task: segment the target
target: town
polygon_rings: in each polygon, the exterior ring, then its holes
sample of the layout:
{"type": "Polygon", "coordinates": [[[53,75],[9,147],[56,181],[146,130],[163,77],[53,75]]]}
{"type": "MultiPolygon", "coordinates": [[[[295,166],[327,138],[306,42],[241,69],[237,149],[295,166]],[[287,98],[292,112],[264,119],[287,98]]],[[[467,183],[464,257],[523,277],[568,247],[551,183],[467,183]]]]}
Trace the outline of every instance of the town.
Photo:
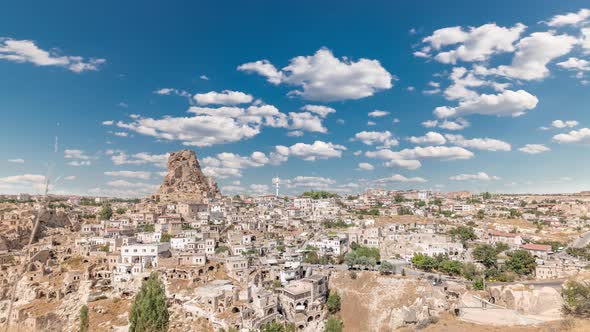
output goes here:
{"type": "Polygon", "coordinates": [[[143,284],[160,283],[165,290],[166,328],[172,331],[343,331],[381,331],[402,328],[419,329],[444,323],[451,329],[475,329],[480,325],[528,327],[532,330],[588,314],[588,298],[578,306],[576,287],[582,287],[587,276],[590,256],[590,192],[558,195],[515,195],[488,193],[372,189],[353,195],[340,195],[327,191],[306,191],[296,196],[280,195],[280,178],[272,179],[276,191],[265,195],[222,195],[214,179],[203,175],[195,151],[181,150],[170,154],[167,173],[157,193],[137,200],[106,197],[44,195],[2,195],[0,206],[0,286],[0,325],[10,331],[49,330],[76,331],[89,321],[93,331],[128,330],[134,319],[134,299],[143,293],[143,284]]]}

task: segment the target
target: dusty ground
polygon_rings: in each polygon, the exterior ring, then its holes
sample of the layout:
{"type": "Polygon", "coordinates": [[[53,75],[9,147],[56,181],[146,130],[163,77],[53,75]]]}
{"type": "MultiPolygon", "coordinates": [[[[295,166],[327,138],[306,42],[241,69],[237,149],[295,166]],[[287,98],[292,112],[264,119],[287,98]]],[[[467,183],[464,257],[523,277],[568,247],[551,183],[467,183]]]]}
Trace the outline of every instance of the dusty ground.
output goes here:
{"type": "Polygon", "coordinates": [[[89,303],[89,314],[90,332],[97,331],[103,331],[110,330],[111,326],[126,326],[128,323],[128,313],[131,311],[132,299],[105,299],[89,303]]]}
{"type": "MultiPolygon", "coordinates": [[[[553,322],[536,326],[494,327],[495,326],[478,325],[461,321],[451,314],[446,314],[441,316],[438,322],[430,325],[419,331],[430,332],[452,332],[456,331],[483,332],[585,332],[590,331],[590,321],[586,320],[570,320],[553,322]]],[[[413,328],[402,328],[397,331],[405,332],[416,331],[413,328]]]]}

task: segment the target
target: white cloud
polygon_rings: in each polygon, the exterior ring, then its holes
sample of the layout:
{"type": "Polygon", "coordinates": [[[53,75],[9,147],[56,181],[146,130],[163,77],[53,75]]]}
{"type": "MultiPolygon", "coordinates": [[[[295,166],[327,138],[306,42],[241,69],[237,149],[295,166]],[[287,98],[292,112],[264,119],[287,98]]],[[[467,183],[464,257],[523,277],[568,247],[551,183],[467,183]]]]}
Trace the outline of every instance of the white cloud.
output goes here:
{"type": "Polygon", "coordinates": [[[573,130],[568,133],[564,133],[553,136],[553,140],[559,143],[573,143],[590,144],[590,128],[582,128],[578,130],[573,130]]]}
{"type": "Polygon", "coordinates": [[[13,159],[8,159],[8,162],[13,163],[24,163],[25,161],[24,159],[20,158],[17,158],[13,159]]]}
{"type": "Polygon", "coordinates": [[[484,172],[479,172],[475,174],[461,174],[454,176],[452,176],[448,179],[456,181],[462,181],[473,180],[484,181],[499,180],[500,178],[496,176],[491,176],[487,174],[484,172]]]}
{"type": "Polygon", "coordinates": [[[565,61],[557,63],[557,65],[565,69],[579,71],[590,71],[590,61],[585,60],[574,57],[570,57],[565,61]]]}
{"type": "Polygon", "coordinates": [[[560,27],[570,25],[577,25],[587,20],[590,16],[590,10],[586,9],[582,9],[575,13],[570,13],[558,15],[553,16],[546,24],[553,27],[560,27]]]}
{"type": "Polygon", "coordinates": [[[199,78],[203,80],[210,80],[210,78],[206,75],[200,75],[199,78]]]}
{"type": "Polygon", "coordinates": [[[109,126],[114,124],[114,121],[110,120],[106,120],[108,121],[104,121],[103,120],[102,125],[109,126]]]}
{"type": "Polygon", "coordinates": [[[373,111],[368,113],[369,117],[374,117],[374,118],[378,117],[382,117],[387,115],[390,114],[389,112],[380,110],[375,110],[373,111]]]}
{"type": "Polygon", "coordinates": [[[574,45],[579,42],[576,38],[566,34],[556,35],[554,31],[536,32],[520,40],[517,45],[517,50],[513,59],[511,65],[502,65],[496,68],[488,69],[481,67],[476,68],[476,72],[483,75],[493,74],[521,80],[542,80],[550,74],[550,72],[546,65],[554,59],[562,56],[570,52],[574,45]]]}
{"type": "Polygon", "coordinates": [[[76,160],[74,160],[67,163],[67,164],[71,166],[77,167],[86,166],[90,166],[91,164],[91,162],[86,160],[82,161],[76,160]]]}
{"type": "Polygon", "coordinates": [[[301,108],[301,109],[307,111],[317,114],[323,118],[324,118],[329,114],[334,113],[337,111],[335,109],[330,107],[319,105],[306,105],[301,108]]]}
{"type": "Polygon", "coordinates": [[[578,121],[572,120],[562,121],[564,120],[555,120],[550,124],[555,128],[560,128],[558,129],[567,128],[565,127],[571,128],[576,126],[579,124],[578,121]]]}
{"type": "Polygon", "coordinates": [[[323,126],[321,118],[311,113],[307,112],[299,112],[301,113],[289,112],[289,118],[291,122],[289,126],[290,129],[299,129],[311,132],[315,132],[326,133],[327,129],[323,126]]]}
{"type": "Polygon", "coordinates": [[[130,135],[126,132],[113,132],[113,135],[120,137],[127,137],[130,135]]]}
{"type": "Polygon", "coordinates": [[[372,164],[364,162],[362,162],[358,164],[358,170],[363,170],[370,171],[374,170],[374,166],[372,164]]]}
{"type": "Polygon", "coordinates": [[[307,161],[314,161],[318,159],[340,158],[342,154],[342,151],[346,150],[346,147],[328,142],[316,140],[313,144],[297,143],[289,147],[283,146],[276,146],[276,157],[288,158],[290,156],[295,156],[307,161]]]}
{"type": "Polygon", "coordinates": [[[423,178],[419,177],[411,177],[409,178],[399,174],[395,174],[389,177],[383,178],[376,180],[377,183],[401,182],[410,182],[423,183],[427,182],[427,180],[423,178]]]}
{"type": "Polygon", "coordinates": [[[374,158],[386,160],[385,166],[392,167],[401,167],[409,169],[416,169],[422,166],[419,160],[426,159],[457,160],[462,159],[471,159],[474,155],[472,152],[461,147],[433,146],[428,146],[426,147],[415,147],[411,149],[404,149],[400,151],[394,151],[387,149],[383,149],[375,151],[368,151],[364,154],[370,158],[374,158]]]}
{"type": "Polygon", "coordinates": [[[251,95],[237,91],[225,90],[221,92],[212,91],[207,93],[201,94],[195,94],[193,97],[197,104],[202,105],[208,105],[212,104],[219,105],[234,105],[248,103],[252,102],[253,98],[251,95]]]}
{"type": "Polygon", "coordinates": [[[87,160],[91,159],[91,157],[85,154],[86,153],[82,150],[74,149],[68,149],[64,150],[64,158],[69,159],[74,159],[87,160]]]}
{"type": "Polygon", "coordinates": [[[520,151],[524,153],[531,154],[537,154],[550,151],[551,149],[542,144],[526,144],[526,145],[518,149],[520,151]]]}
{"type": "Polygon", "coordinates": [[[275,66],[271,64],[268,60],[259,60],[259,61],[247,63],[241,65],[237,67],[238,70],[251,73],[255,73],[266,77],[269,82],[273,84],[280,84],[284,78],[283,73],[277,70],[275,66]]]}
{"type": "Polygon", "coordinates": [[[225,152],[217,154],[215,157],[206,157],[202,159],[202,163],[204,166],[203,173],[208,176],[212,176],[217,178],[238,177],[242,176],[241,170],[253,167],[261,167],[272,162],[263,152],[255,151],[249,156],[242,156],[237,154],[225,152]]]}
{"type": "Polygon", "coordinates": [[[487,138],[481,138],[465,139],[462,135],[458,135],[446,134],[445,136],[450,143],[463,147],[489,151],[511,151],[511,145],[507,142],[495,139],[487,138]]]}
{"type": "Polygon", "coordinates": [[[165,169],[169,155],[170,154],[162,154],[158,155],[145,152],[138,153],[131,155],[129,155],[122,151],[107,151],[107,155],[110,155],[112,162],[116,165],[135,165],[152,164],[165,169]]]}
{"type": "Polygon", "coordinates": [[[72,181],[76,179],[78,177],[74,176],[65,176],[63,179],[68,181],[72,181]]]}
{"type": "Polygon", "coordinates": [[[396,146],[399,144],[398,140],[394,138],[391,132],[387,131],[380,132],[376,131],[363,131],[355,134],[354,140],[359,141],[367,145],[372,145],[379,144],[383,147],[387,148],[389,147],[396,146]]]}
{"type": "Polygon", "coordinates": [[[82,57],[78,56],[72,56],[60,55],[53,51],[48,51],[41,49],[31,40],[16,40],[9,38],[0,37],[0,59],[21,63],[31,63],[38,66],[57,66],[66,68],[71,71],[78,73],[86,71],[94,71],[98,70],[99,66],[105,63],[106,59],[92,58],[86,60],[82,57]]]}
{"type": "Polygon", "coordinates": [[[291,59],[290,64],[279,71],[270,62],[263,60],[244,64],[238,67],[238,70],[256,73],[267,77],[268,81],[274,84],[284,84],[301,87],[301,89],[291,91],[289,95],[298,95],[308,100],[333,101],[364,98],[370,96],[379,91],[392,88],[392,75],[376,60],[371,60],[362,58],[355,62],[345,58],[337,59],[329,49],[322,48],[311,56],[299,56],[291,59]]]}
{"type": "Polygon", "coordinates": [[[191,96],[191,94],[189,92],[172,88],[162,88],[153,92],[156,94],[161,95],[175,95],[190,98],[191,96]]]}
{"type": "Polygon", "coordinates": [[[151,172],[141,171],[108,171],[103,173],[106,174],[104,175],[115,177],[121,177],[139,179],[147,180],[151,177],[151,172]]]}
{"type": "Polygon", "coordinates": [[[268,185],[262,184],[251,184],[249,187],[251,191],[257,194],[263,194],[268,193],[270,188],[268,185]]]}
{"type": "Polygon", "coordinates": [[[319,188],[326,188],[336,183],[336,181],[332,179],[323,177],[311,176],[298,176],[294,178],[287,181],[287,187],[296,187],[319,188]]]}
{"type": "Polygon", "coordinates": [[[234,142],[253,137],[260,133],[262,126],[277,127],[288,127],[288,117],[272,105],[253,105],[246,108],[225,106],[217,108],[201,107],[190,107],[189,112],[195,115],[190,117],[176,117],[166,116],[160,119],[137,117],[128,123],[118,121],[117,126],[145,135],[167,140],[180,140],[184,145],[201,147],[234,142]]]}
{"type": "Polygon", "coordinates": [[[538,102],[538,98],[523,90],[514,91],[506,90],[498,94],[482,94],[472,98],[460,101],[458,106],[454,107],[442,106],[435,109],[434,113],[437,117],[442,118],[451,117],[474,114],[505,116],[510,116],[514,117],[522,115],[528,110],[535,108],[538,102]]]}
{"type": "Polygon", "coordinates": [[[458,118],[453,121],[449,120],[445,120],[440,123],[439,123],[438,127],[442,129],[451,130],[453,131],[462,130],[470,126],[470,122],[462,118],[458,118]]]}
{"type": "Polygon", "coordinates": [[[376,122],[372,121],[368,121],[367,124],[369,126],[375,126],[376,124],[376,122]]]}
{"type": "Polygon", "coordinates": [[[511,28],[497,26],[494,22],[477,27],[469,27],[466,31],[461,27],[450,27],[437,30],[430,36],[423,39],[423,42],[431,46],[414,55],[425,57],[431,56],[426,51],[439,50],[443,47],[460,44],[456,48],[437,53],[434,57],[437,61],[444,63],[455,63],[459,60],[468,62],[488,60],[491,55],[514,51],[514,42],[519,39],[526,26],[520,23],[511,28]]]}
{"type": "Polygon", "coordinates": [[[424,144],[437,145],[441,145],[446,143],[446,140],[444,136],[439,133],[430,131],[423,136],[418,136],[420,137],[413,136],[408,138],[409,141],[415,144],[424,144]]]}
{"type": "Polygon", "coordinates": [[[45,186],[45,176],[41,175],[33,174],[24,174],[22,175],[9,176],[0,178],[0,190],[7,192],[29,192],[33,191],[38,192],[43,190],[45,186]]]}

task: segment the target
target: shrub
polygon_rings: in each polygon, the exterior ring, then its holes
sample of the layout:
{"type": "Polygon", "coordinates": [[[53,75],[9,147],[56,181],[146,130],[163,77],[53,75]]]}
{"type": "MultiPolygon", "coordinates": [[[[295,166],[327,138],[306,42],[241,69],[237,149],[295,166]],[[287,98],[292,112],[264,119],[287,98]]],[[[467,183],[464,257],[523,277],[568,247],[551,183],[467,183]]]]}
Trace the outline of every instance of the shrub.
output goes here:
{"type": "Polygon", "coordinates": [[[341,297],[337,294],[339,293],[331,292],[330,293],[327,299],[326,304],[328,311],[332,314],[336,313],[336,312],[340,311],[341,305],[341,297]]]}
{"type": "Polygon", "coordinates": [[[140,290],[136,296],[130,314],[130,332],[141,332],[145,331],[156,332],[163,332],[168,330],[169,320],[169,315],[164,286],[156,273],[152,273],[148,279],[144,281],[140,290]]]}
{"type": "Polygon", "coordinates": [[[89,326],[88,307],[85,305],[83,305],[80,310],[79,315],[80,320],[80,324],[79,328],[80,332],[87,332],[89,328],[89,326]]]}
{"type": "Polygon", "coordinates": [[[330,318],[325,322],[324,332],[342,332],[343,330],[343,322],[335,318],[330,318]]]}
{"type": "Polygon", "coordinates": [[[562,291],[562,296],[564,300],[564,304],[562,309],[565,314],[581,318],[590,318],[590,283],[586,282],[568,281],[562,291]]]}

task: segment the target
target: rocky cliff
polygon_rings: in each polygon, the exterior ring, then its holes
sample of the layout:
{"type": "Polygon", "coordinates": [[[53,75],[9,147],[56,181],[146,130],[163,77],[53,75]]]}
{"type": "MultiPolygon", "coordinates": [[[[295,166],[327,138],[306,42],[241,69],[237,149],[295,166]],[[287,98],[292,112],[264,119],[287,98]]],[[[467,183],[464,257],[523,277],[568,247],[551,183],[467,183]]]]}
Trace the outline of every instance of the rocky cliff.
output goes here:
{"type": "Polygon", "coordinates": [[[168,170],[163,182],[155,196],[155,198],[162,202],[202,202],[216,197],[220,195],[217,185],[214,179],[206,176],[202,173],[195,151],[185,149],[170,154],[167,165],[168,170]]]}

